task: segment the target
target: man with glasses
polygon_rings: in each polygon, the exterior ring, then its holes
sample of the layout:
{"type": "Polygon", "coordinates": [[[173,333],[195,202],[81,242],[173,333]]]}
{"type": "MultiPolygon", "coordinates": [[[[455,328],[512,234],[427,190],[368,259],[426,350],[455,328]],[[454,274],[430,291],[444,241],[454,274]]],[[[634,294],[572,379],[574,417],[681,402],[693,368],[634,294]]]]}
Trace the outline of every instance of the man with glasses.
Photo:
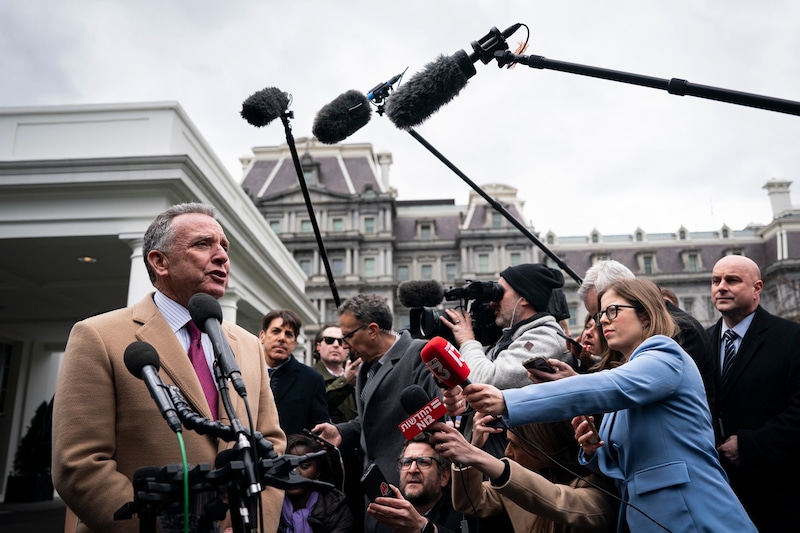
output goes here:
{"type": "Polygon", "coordinates": [[[399,532],[410,531],[426,533],[446,533],[458,531],[462,515],[453,509],[450,496],[449,486],[451,474],[449,461],[436,452],[431,441],[431,433],[423,432],[406,442],[397,461],[397,468],[400,473],[400,488],[393,487],[394,498],[380,497],[369,505],[367,512],[379,522],[375,529],[368,531],[383,532],[399,532]]]}
{"type": "MultiPolygon", "coordinates": [[[[405,438],[397,426],[413,413],[406,413],[398,400],[404,389],[412,385],[420,385],[432,397],[441,394],[431,374],[422,361],[420,353],[427,340],[413,339],[407,331],[397,333],[392,330],[393,318],[389,307],[383,298],[374,294],[360,294],[343,302],[339,309],[339,321],[346,347],[363,361],[357,375],[355,393],[358,416],[350,421],[337,424],[321,424],[311,430],[341,448],[359,447],[364,455],[364,465],[375,462],[391,484],[399,486],[399,477],[396,467],[396,460],[405,443],[405,438]]],[[[367,516],[367,527],[371,520],[367,516]]]]}
{"type": "Polygon", "coordinates": [[[263,319],[259,338],[263,346],[265,360],[270,378],[270,383],[279,415],[280,425],[287,435],[302,433],[302,429],[309,429],[322,422],[330,420],[325,392],[325,383],[319,373],[296,359],[292,354],[297,345],[297,340],[301,327],[300,317],[293,311],[286,309],[276,309],[268,313],[263,319]]]}

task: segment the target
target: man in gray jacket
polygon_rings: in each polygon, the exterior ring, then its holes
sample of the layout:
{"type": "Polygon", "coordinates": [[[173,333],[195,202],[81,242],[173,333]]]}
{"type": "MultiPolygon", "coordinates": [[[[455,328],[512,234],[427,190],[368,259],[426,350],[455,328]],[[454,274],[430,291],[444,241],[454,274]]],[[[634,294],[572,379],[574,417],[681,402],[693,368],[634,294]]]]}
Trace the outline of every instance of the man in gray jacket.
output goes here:
{"type": "Polygon", "coordinates": [[[502,300],[493,303],[497,325],[504,329],[500,339],[484,353],[484,349],[474,336],[470,316],[463,310],[446,310],[452,323],[442,322],[452,329],[462,355],[470,369],[469,379],[473,382],[490,384],[500,389],[516,388],[531,384],[522,362],[533,357],[555,358],[575,367],[575,359],[567,349],[563,330],[552,315],[546,312],[553,288],[561,288],[564,283],[563,274],[558,270],[550,268],[543,264],[524,264],[506,268],[501,274],[498,283],[504,290],[502,300]]]}

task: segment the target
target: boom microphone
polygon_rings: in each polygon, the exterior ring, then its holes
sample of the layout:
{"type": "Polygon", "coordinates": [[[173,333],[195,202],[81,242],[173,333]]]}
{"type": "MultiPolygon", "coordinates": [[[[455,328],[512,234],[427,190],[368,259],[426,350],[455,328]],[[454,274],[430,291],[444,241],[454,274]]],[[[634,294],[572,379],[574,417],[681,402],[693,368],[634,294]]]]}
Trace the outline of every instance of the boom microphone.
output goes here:
{"type": "Polygon", "coordinates": [[[193,321],[201,331],[207,334],[211,340],[217,361],[224,376],[231,381],[235,390],[242,398],[246,397],[246,391],[240,370],[227,340],[221,329],[222,311],[219,302],[210,295],[205,293],[196,293],[189,299],[188,308],[193,321]]]}
{"type": "Polygon", "coordinates": [[[471,383],[468,378],[470,371],[468,366],[454,345],[442,337],[437,337],[432,338],[421,350],[421,358],[434,377],[448,388],[459,386],[465,387],[471,383]]]}
{"type": "Polygon", "coordinates": [[[378,113],[382,113],[381,104],[386,100],[396,84],[400,81],[406,70],[394,76],[387,81],[378,84],[365,95],[355,90],[351,90],[342,94],[321,109],[315,118],[312,128],[312,132],[319,141],[325,144],[335,144],[345,139],[367,124],[371,117],[370,102],[379,106],[378,113]]]}
{"type": "Polygon", "coordinates": [[[478,41],[471,42],[473,53],[468,55],[463,49],[450,56],[442,55],[427,65],[394,93],[386,105],[386,113],[390,120],[400,129],[410,129],[422,123],[442,106],[452,100],[467,85],[468,79],[475,75],[476,70],[473,64],[480,59],[485,64],[492,60],[495,51],[509,49],[505,40],[522,25],[518,22],[502,32],[493,27],[488,34],[478,41]]]}
{"type": "Polygon", "coordinates": [[[402,306],[409,308],[430,307],[434,307],[440,304],[444,298],[444,290],[442,286],[438,281],[432,280],[409,280],[400,283],[397,290],[397,296],[402,306]]]}
{"type": "Polygon", "coordinates": [[[319,141],[325,144],[335,144],[350,136],[368,123],[371,117],[371,111],[368,98],[357,90],[350,90],[340,95],[320,110],[314,120],[312,127],[312,132],[319,141]]]}
{"type": "Polygon", "coordinates": [[[256,92],[249,97],[243,102],[241,116],[250,124],[257,127],[263,127],[282,115],[289,106],[290,98],[288,94],[275,87],[269,87],[256,92]]]}
{"type": "Polygon", "coordinates": [[[126,367],[133,376],[144,381],[159,410],[172,430],[177,433],[182,431],[181,424],[174,405],[168,394],[165,384],[158,373],[160,366],[160,360],[157,352],[151,344],[143,341],[135,341],[126,348],[124,354],[124,363],[126,367]]]}

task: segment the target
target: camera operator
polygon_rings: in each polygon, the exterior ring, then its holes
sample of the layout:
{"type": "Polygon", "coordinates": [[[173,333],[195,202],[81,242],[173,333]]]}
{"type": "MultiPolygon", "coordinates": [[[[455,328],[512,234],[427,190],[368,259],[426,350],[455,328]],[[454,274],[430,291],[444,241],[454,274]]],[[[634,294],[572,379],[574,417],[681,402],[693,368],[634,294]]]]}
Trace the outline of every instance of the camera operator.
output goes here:
{"type": "Polygon", "coordinates": [[[495,323],[503,329],[501,337],[484,353],[482,345],[475,338],[470,315],[464,310],[446,309],[450,321],[441,321],[452,331],[461,353],[470,369],[469,379],[473,382],[490,384],[500,389],[516,388],[531,384],[522,362],[533,357],[552,358],[560,360],[574,367],[576,363],[573,355],[567,350],[562,329],[553,316],[546,312],[553,289],[563,287],[564,281],[562,273],[543,264],[523,264],[506,268],[499,277],[498,284],[503,290],[502,299],[491,304],[495,312],[495,323]]]}

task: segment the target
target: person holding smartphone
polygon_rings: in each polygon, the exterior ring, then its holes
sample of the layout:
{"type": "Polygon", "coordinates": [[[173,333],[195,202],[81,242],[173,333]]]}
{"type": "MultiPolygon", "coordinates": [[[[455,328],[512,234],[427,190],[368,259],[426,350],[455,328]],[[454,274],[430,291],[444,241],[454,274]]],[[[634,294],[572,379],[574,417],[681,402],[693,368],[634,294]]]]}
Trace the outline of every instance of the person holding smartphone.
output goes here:
{"type": "Polygon", "coordinates": [[[599,430],[599,443],[589,443],[595,434],[585,421],[574,420],[575,436],[581,446],[580,461],[595,471],[615,480],[623,500],[618,531],[757,531],[729,484],[716,450],[714,433],[702,378],[695,361],[671,338],[679,328],[668,311],[657,285],[646,279],[631,279],[616,282],[600,293],[597,317],[609,349],[620,352],[623,364],[613,369],[502,391],[488,385],[472,384],[465,387],[464,394],[476,410],[493,415],[503,415],[506,423],[512,427],[537,422],[564,419],[585,413],[606,412],[599,430]]]}
{"type": "Polygon", "coordinates": [[[382,533],[412,531],[426,533],[453,533],[458,531],[463,515],[454,510],[451,502],[449,485],[451,476],[450,462],[434,449],[431,432],[422,432],[406,442],[397,461],[397,468],[400,474],[400,487],[389,486],[394,496],[374,498],[367,509],[368,514],[378,521],[377,527],[369,532],[382,533]]]}

